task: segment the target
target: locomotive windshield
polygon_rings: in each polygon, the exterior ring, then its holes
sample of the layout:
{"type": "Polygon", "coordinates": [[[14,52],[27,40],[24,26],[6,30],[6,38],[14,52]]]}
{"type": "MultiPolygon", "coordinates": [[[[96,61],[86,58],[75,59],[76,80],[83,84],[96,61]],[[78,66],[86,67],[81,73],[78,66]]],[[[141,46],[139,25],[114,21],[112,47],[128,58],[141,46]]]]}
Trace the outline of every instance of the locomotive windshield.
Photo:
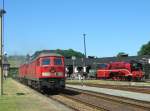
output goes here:
{"type": "Polygon", "coordinates": [[[62,65],[62,59],[60,58],[55,58],[54,60],[54,64],[57,65],[62,65]]]}
{"type": "Polygon", "coordinates": [[[48,58],[42,60],[42,65],[49,65],[50,63],[50,59],[48,58]]]}

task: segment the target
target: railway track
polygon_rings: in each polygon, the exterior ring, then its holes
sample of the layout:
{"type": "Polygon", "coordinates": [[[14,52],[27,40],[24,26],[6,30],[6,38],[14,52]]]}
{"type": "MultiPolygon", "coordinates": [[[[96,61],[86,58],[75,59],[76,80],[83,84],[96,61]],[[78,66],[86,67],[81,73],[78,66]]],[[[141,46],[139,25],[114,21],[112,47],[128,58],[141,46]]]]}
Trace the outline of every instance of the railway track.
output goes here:
{"type": "MultiPolygon", "coordinates": [[[[106,107],[99,106],[96,104],[92,102],[91,102],[88,100],[82,99],[84,98],[82,97],[81,99],[81,97],[80,98],[78,94],[78,97],[75,97],[67,95],[63,93],[64,94],[59,94],[62,96],[66,97],[70,99],[72,99],[77,102],[80,103],[84,104],[94,109],[96,109],[102,111],[110,111],[105,108],[106,107]]],[[[85,96],[82,94],[79,95],[81,96],[85,96]]],[[[86,96],[86,98],[87,98],[87,97],[86,96]]]]}
{"type": "Polygon", "coordinates": [[[51,96],[47,96],[50,98],[56,101],[61,103],[70,108],[71,108],[76,111],[109,111],[101,107],[95,106],[97,105],[91,104],[89,103],[84,101],[84,102],[78,99],[72,98],[67,95],[66,97],[66,95],[61,93],[61,94],[51,96]]]}
{"type": "MultiPolygon", "coordinates": [[[[60,93],[55,97],[51,96],[51,98],[55,99],[55,100],[60,101],[64,103],[65,102],[61,100],[63,99],[59,99],[57,100],[57,97],[65,98],[78,102],[76,103],[85,104],[87,106],[91,107],[93,109],[103,111],[149,111],[150,109],[150,104],[149,102],[137,101],[130,99],[118,97],[111,96],[103,94],[98,94],[85,91],[78,90],[76,89],[68,88],[65,90],[61,93],[60,93]]],[[[76,109],[75,107],[74,109],[76,109]]]]}

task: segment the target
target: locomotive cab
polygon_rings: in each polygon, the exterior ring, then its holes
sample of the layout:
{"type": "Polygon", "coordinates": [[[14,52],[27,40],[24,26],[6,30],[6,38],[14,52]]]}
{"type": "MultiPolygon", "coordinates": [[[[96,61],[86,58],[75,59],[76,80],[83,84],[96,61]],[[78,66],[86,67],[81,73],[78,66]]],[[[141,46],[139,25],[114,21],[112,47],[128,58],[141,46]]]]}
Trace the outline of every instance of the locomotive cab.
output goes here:
{"type": "Polygon", "coordinates": [[[65,77],[64,73],[65,75],[64,62],[62,57],[47,57],[45,58],[41,58],[41,78],[49,77],[58,78],[64,78],[65,77]]]}
{"type": "Polygon", "coordinates": [[[52,89],[54,88],[58,89],[66,87],[65,86],[65,72],[64,61],[64,57],[60,56],[50,56],[48,57],[42,57],[40,58],[41,64],[41,72],[40,76],[41,80],[43,80],[44,81],[42,85],[42,87],[47,87],[52,89]]]}
{"type": "Polygon", "coordinates": [[[141,63],[135,62],[131,62],[131,71],[133,75],[132,76],[133,79],[136,80],[141,80],[141,77],[142,79],[144,75],[143,71],[143,67],[141,63]]]}

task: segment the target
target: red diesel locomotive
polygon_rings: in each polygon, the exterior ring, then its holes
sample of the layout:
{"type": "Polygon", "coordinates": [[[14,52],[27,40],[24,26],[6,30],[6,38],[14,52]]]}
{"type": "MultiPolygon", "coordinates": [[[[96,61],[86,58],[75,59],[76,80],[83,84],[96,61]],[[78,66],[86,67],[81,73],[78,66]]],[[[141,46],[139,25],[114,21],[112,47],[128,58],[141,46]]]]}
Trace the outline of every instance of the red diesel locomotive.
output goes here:
{"type": "Polygon", "coordinates": [[[142,64],[134,61],[130,61],[132,62],[113,62],[101,64],[98,65],[97,76],[97,78],[102,79],[100,78],[106,79],[121,80],[129,80],[127,81],[134,80],[140,80],[142,79],[144,75],[142,69],[142,64]]]}
{"type": "Polygon", "coordinates": [[[28,63],[24,64],[19,67],[19,77],[20,81],[21,81],[28,85],[41,90],[42,89],[61,89],[65,88],[65,72],[64,57],[58,54],[52,53],[43,54],[45,53],[41,53],[37,55],[39,56],[34,57],[34,59],[30,60],[28,63]]]}

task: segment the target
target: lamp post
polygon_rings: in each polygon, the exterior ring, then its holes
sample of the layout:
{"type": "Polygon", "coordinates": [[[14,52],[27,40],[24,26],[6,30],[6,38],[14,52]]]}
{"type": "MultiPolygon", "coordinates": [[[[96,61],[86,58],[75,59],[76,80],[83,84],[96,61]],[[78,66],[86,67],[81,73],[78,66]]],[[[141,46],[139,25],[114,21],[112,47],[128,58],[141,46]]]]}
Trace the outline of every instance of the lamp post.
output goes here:
{"type": "Polygon", "coordinates": [[[5,12],[3,9],[0,9],[0,96],[3,95],[3,67],[2,62],[3,50],[2,52],[3,48],[3,38],[2,40],[3,36],[2,38],[3,34],[3,22],[2,24],[3,20],[3,16],[5,12]]]}

